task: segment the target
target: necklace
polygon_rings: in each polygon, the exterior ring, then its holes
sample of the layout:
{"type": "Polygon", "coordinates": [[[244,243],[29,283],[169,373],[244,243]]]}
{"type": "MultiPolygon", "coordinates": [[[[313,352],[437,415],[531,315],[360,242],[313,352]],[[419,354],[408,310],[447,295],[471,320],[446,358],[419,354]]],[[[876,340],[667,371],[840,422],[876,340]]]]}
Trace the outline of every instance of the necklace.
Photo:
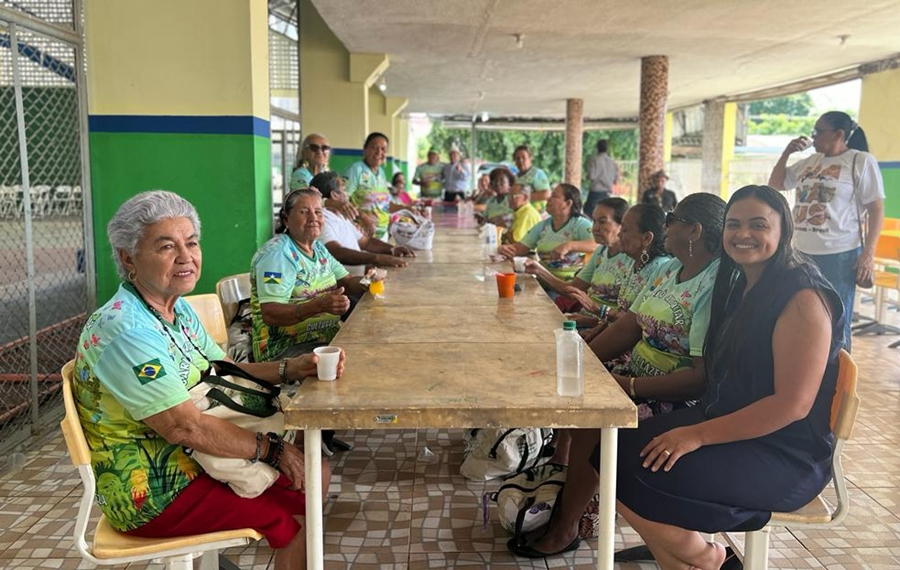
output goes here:
{"type": "Polygon", "coordinates": [[[178,318],[178,314],[173,307],[174,321],[171,325],[165,321],[160,312],[149,304],[137,288],[130,283],[125,286],[138,297],[144,305],[160,324],[163,331],[170,341],[188,361],[194,367],[204,373],[194,362],[192,355],[185,351],[169,330],[170,326],[174,326],[181,331],[182,336],[201,357],[208,362],[210,361],[203,351],[194,343],[186,326],[179,324],[178,318]]]}

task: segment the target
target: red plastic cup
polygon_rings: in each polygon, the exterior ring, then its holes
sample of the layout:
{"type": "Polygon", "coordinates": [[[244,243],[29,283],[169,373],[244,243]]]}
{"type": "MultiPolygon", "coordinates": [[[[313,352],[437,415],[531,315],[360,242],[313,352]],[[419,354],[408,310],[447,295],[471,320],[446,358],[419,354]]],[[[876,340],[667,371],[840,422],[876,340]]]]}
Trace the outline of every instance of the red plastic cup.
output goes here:
{"type": "Polygon", "coordinates": [[[514,291],[516,280],[516,273],[497,273],[496,276],[499,298],[512,298],[514,295],[514,291]]]}

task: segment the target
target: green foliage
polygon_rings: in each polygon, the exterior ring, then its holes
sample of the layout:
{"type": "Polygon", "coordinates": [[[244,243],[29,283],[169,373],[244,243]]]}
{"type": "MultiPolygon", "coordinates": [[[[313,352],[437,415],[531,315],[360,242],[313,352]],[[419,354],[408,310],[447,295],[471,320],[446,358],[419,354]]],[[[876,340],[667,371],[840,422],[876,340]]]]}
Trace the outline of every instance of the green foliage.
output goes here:
{"type": "MultiPolygon", "coordinates": [[[[748,109],[751,116],[762,115],[788,115],[796,117],[807,117],[813,113],[813,102],[811,96],[806,92],[792,95],[751,102],[748,109]]],[[[759,133],[762,134],[771,134],[769,133],[759,133]]]]}
{"type": "Polygon", "coordinates": [[[813,116],[807,117],[793,117],[785,115],[765,114],[757,116],[751,116],[748,125],[749,134],[758,135],[809,135],[814,127],[817,117],[813,116]]]}
{"type": "MultiPolygon", "coordinates": [[[[563,180],[565,153],[565,133],[557,131],[550,132],[540,131],[477,131],[477,160],[487,162],[512,162],[513,149],[522,144],[527,144],[532,150],[533,164],[547,172],[551,182],[563,180]]],[[[636,160],[638,152],[638,134],[636,129],[630,130],[600,131],[589,131],[585,133],[583,141],[583,154],[584,164],[595,151],[596,141],[604,138],[609,140],[610,155],[619,160],[636,160]]],[[[418,150],[419,161],[424,161],[430,148],[438,149],[445,161],[450,148],[454,145],[461,149],[465,156],[470,157],[471,130],[467,129],[447,129],[440,120],[436,120],[428,137],[419,141],[418,150]]]]}

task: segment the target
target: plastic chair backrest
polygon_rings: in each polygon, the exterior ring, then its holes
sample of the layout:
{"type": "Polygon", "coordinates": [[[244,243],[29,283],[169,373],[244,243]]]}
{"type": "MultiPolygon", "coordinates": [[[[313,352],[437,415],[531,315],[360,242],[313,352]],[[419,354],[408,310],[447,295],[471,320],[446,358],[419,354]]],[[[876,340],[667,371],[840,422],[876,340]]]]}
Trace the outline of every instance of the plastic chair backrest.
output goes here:
{"type": "Polygon", "coordinates": [[[882,234],[877,241],[874,256],[878,258],[893,260],[897,260],[900,253],[900,237],[886,235],[882,234]]]}
{"type": "Polygon", "coordinates": [[[237,312],[240,301],[250,298],[251,294],[250,272],[222,278],[216,285],[216,292],[221,302],[226,323],[227,324],[231,323],[237,312]]]}
{"type": "Polygon", "coordinates": [[[79,417],[73,389],[74,375],[74,359],[65,364],[62,370],[62,384],[65,415],[60,424],[73,466],[90,465],[90,453],[79,417]]]}
{"type": "Polygon", "coordinates": [[[856,391],[858,376],[858,369],[850,354],[842,349],[839,354],[839,369],[834,398],[832,402],[830,427],[836,438],[846,440],[851,438],[858,412],[860,401],[856,391]]]}
{"type": "Polygon", "coordinates": [[[893,218],[885,217],[882,226],[882,230],[900,230],[900,218],[893,218]]]}
{"type": "Polygon", "coordinates": [[[217,295],[213,294],[199,294],[183,297],[191,306],[197,314],[203,327],[213,340],[217,344],[221,346],[227,344],[228,339],[226,323],[221,304],[217,295]]]}

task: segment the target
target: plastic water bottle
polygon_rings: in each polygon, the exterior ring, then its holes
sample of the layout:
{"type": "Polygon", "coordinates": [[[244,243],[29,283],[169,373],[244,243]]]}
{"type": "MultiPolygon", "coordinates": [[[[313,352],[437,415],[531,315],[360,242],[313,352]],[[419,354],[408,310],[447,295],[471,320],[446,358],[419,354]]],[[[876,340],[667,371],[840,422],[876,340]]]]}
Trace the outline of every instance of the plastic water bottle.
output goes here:
{"type": "Polygon", "coordinates": [[[572,321],[565,321],[562,329],[556,329],[557,363],[557,391],[560,396],[570,396],[574,397],[583,395],[584,386],[583,369],[583,342],[576,330],[576,323],[572,321]]]}

